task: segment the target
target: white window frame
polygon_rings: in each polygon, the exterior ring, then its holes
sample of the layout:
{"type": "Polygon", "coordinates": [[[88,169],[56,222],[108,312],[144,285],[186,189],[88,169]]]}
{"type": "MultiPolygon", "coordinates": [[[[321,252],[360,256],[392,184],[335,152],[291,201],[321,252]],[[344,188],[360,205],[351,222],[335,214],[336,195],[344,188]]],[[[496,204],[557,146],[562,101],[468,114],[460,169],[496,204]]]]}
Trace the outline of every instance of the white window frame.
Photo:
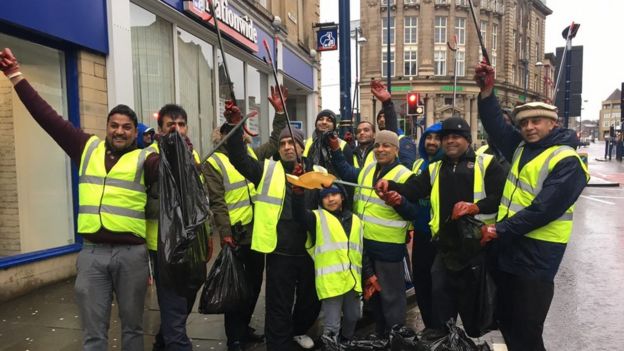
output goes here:
{"type": "Polygon", "coordinates": [[[488,46],[487,43],[487,38],[488,22],[486,21],[480,21],[480,28],[481,34],[483,41],[483,43],[487,49],[488,46]]]}
{"type": "Polygon", "coordinates": [[[492,40],[491,49],[492,51],[496,51],[498,47],[498,41],[497,43],[498,37],[498,25],[497,23],[493,23],[492,26],[492,35],[491,33],[492,40]]]}
{"type": "Polygon", "coordinates": [[[434,44],[446,44],[447,40],[447,32],[448,16],[435,16],[434,23],[434,44]]]}
{"type": "Polygon", "coordinates": [[[404,16],[404,44],[418,44],[418,16],[404,16]],[[411,21],[408,24],[408,19],[411,21]],[[410,40],[406,39],[409,37],[410,40]]]}
{"type": "MultiPolygon", "coordinates": [[[[394,48],[391,48],[391,53],[390,57],[391,61],[391,67],[392,71],[391,73],[391,77],[395,77],[396,67],[396,57],[394,48]]],[[[387,65],[386,59],[385,61],[384,58],[385,54],[386,56],[387,50],[382,50],[381,55],[381,62],[382,66],[381,69],[381,73],[382,77],[387,77],[387,75],[384,75],[384,69],[386,69],[387,65]]]]}
{"type": "Polygon", "coordinates": [[[404,48],[404,75],[407,76],[417,76],[418,74],[418,48],[415,46],[408,46],[404,48]],[[411,63],[415,63],[415,72],[408,72],[406,69],[406,65],[411,63]],[[411,56],[407,57],[408,53],[411,56]],[[412,54],[414,55],[416,56],[412,56],[412,54]]]}
{"type": "Polygon", "coordinates": [[[465,45],[466,39],[466,18],[464,17],[456,17],[455,20],[455,34],[457,38],[457,45],[465,45]],[[459,26],[460,22],[463,22],[463,26],[459,26]]]}
{"type": "Polygon", "coordinates": [[[447,55],[446,54],[447,52],[446,47],[436,47],[434,50],[434,75],[437,76],[446,76],[447,69],[446,64],[447,55]],[[438,60],[439,53],[443,53],[442,60],[438,60]],[[439,62],[441,66],[439,70],[438,64],[439,62]]]}
{"type": "MultiPolygon", "coordinates": [[[[382,17],[382,23],[381,34],[382,36],[381,41],[382,45],[387,45],[387,33],[383,33],[388,29],[385,28],[389,27],[383,23],[387,23],[388,20],[387,17],[382,17]]],[[[396,37],[396,18],[393,16],[390,17],[391,21],[391,25],[390,29],[391,33],[391,40],[390,45],[394,45],[396,37]]]]}
{"type": "Polygon", "coordinates": [[[466,72],[465,68],[465,56],[466,52],[462,49],[457,49],[459,50],[454,53],[457,55],[456,58],[457,63],[455,67],[457,77],[464,77],[466,72]]]}

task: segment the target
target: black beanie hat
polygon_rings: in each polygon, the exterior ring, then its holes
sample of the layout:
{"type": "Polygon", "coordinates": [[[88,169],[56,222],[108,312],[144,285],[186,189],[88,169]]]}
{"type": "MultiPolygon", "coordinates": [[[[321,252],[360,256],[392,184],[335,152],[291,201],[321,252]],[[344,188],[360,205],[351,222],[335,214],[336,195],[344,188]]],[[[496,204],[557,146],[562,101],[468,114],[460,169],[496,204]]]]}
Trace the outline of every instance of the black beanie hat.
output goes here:
{"type": "Polygon", "coordinates": [[[464,119],[460,117],[450,117],[442,122],[442,126],[441,135],[442,137],[446,135],[455,134],[464,137],[470,144],[472,141],[470,127],[464,119]]]}
{"type": "Polygon", "coordinates": [[[334,128],[335,130],[337,125],[337,120],[336,116],[334,112],[328,109],[326,109],[321,111],[317,114],[317,116],[315,122],[316,123],[322,117],[328,117],[332,120],[334,128]]]}

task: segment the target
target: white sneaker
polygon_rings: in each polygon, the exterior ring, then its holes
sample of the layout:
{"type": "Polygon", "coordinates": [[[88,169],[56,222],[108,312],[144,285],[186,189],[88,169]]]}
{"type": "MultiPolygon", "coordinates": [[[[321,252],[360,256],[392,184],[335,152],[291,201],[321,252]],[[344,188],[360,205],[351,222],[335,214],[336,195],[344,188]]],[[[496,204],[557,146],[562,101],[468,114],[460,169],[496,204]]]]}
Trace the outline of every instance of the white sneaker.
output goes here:
{"type": "Polygon", "coordinates": [[[302,334],[304,335],[293,336],[293,340],[298,343],[298,345],[304,349],[310,349],[314,348],[314,342],[308,335],[302,334]]]}

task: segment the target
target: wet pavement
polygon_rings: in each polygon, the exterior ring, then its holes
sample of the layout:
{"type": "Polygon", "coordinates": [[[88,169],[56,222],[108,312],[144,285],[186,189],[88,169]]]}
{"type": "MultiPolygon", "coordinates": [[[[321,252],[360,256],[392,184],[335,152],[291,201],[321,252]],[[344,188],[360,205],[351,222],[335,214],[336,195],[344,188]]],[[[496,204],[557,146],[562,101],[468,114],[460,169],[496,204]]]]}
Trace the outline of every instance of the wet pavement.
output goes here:
{"type": "MultiPolygon", "coordinates": [[[[551,350],[620,350],[624,349],[624,294],[624,220],[619,219],[624,202],[624,187],[588,187],[578,201],[575,212],[574,231],[555,283],[555,296],[546,322],[544,336],[547,348],[551,350]]],[[[73,279],[42,288],[25,296],[0,304],[0,350],[80,350],[82,334],[73,292],[73,279]]],[[[226,350],[222,315],[199,315],[196,310],[189,316],[188,331],[196,350],[226,350]]],[[[604,144],[594,144],[578,151],[589,153],[589,168],[594,178],[609,183],[624,182],[624,165],[616,161],[597,161],[604,156],[604,144]]],[[[145,350],[151,350],[151,345],[159,324],[159,315],[154,286],[150,286],[145,307],[145,350]]],[[[116,307],[113,308],[109,340],[109,350],[120,350],[120,327],[116,307]]],[[[414,299],[410,297],[407,325],[417,330],[423,329],[414,299]]],[[[251,325],[262,332],[264,322],[264,293],[261,294],[251,325]]],[[[363,320],[358,327],[357,335],[365,335],[373,329],[370,320],[363,320]]],[[[501,344],[501,338],[499,332],[493,332],[482,338],[492,344],[501,344]]],[[[318,324],[310,333],[318,335],[320,330],[318,324]]],[[[255,345],[251,350],[264,350],[263,345],[255,345]]]]}

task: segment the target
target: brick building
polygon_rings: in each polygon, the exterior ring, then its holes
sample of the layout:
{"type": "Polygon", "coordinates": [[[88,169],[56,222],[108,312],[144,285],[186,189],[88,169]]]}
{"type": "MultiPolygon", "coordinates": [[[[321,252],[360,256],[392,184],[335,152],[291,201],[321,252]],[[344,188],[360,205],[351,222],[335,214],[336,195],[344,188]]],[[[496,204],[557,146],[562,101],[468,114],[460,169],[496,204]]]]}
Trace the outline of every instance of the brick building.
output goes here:
{"type": "MultiPolygon", "coordinates": [[[[457,113],[471,124],[473,140],[480,136],[477,115],[477,98],[479,90],[472,78],[474,71],[473,67],[481,60],[481,50],[467,0],[369,0],[361,2],[361,20],[362,33],[369,41],[362,47],[361,90],[361,103],[362,119],[373,120],[376,113],[368,83],[373,78],[387,80],[387,31],[390,27],[390,55],[393,99],[400,113],[405,111],[405,94],[410,91],[418,92],[425,107],[426,126],[457,113]],[[457,98],[453,109],[453,82],[457,74],[457,98]],[[391,17],[388,27],[388,10],[391,17]],[[457,49],[452,51],[447,43],[457,49]]],[[[552,13],[542,0],[482,0],[474,1],[483,39],[496,73],[496,94],[504,107],[512,107],[522,101],[542,100],[549,95],[544,94],[545,74],[553,75],[544,62],[544,37],[546,17],[552,13]]],[[[411,121],[402,118],[401,124],[409,133],[411,121]]]]}

